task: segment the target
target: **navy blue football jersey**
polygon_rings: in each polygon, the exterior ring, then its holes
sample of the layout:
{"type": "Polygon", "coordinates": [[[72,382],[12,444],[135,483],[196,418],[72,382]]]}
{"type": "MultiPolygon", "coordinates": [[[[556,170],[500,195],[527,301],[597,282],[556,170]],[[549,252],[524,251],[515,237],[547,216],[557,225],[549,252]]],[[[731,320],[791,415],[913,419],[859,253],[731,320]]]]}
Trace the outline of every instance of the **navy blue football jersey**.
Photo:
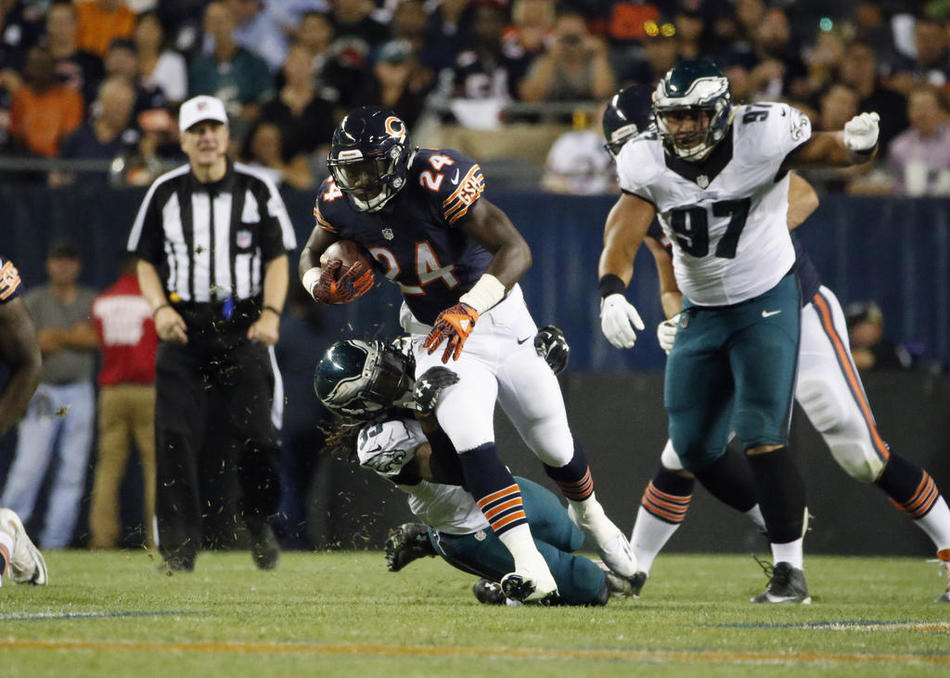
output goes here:
{"type": "Polygon", "coordinates": [[[19,296],[22,290],[22,285],[19,273],[12,261],[4,257],[0,256],[0,304],[4,304],[19,296]]]}
{"type": "Polygon", "coordinates": [[[488,267],[492,255],[457,226],[483,193],[485,185],[481,169],[474,161],[451,149],[418,149],[411,158],[406,185],[383,210],[375,213],[360,212],[329,177],[324,181],[317,196],[314,213],[317,226],[343,239],[353,240],[364,246],[373,257],[375,269],[397,284],[414,316],[423,323],[432,324],[441,311],[457,303],[460,297],[473,286],[488,267]]]}

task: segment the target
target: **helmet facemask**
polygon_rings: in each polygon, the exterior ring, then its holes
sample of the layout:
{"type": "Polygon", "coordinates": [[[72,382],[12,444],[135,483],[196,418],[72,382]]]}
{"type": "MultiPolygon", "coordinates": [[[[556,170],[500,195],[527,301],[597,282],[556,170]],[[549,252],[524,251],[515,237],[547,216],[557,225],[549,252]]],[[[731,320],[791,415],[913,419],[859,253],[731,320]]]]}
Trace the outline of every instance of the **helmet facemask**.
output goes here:
{"type": "Polygon", "coordinates": [[[725,137],[731,123],[731,98],[728,81],[725,77],[701,77],[694,81],[687,92],[679,96],[671,96],[664,81],[660,82],[654,95],[653,110],[658,130],[667,149],[684,160],[697,161],[705,159],[717,144],[725,137]]]}
{"type": "Polygon", "coordinates": [[[370,421],[393,407],[408,407],[412,400],[412,392],[414,368],[411,355],[407,356],[379,341],[348,340],[333,345],[323,357],[318,365],[315,378],[315,389],[319,398],[330,411],[339,416],[360,421],[370,421]]]}
{"type": "Polygon", "coordinates": [[[365,212],[376,212],[383,208],[399,191],[405,184],[405,172],[400,172],[400,162],[404,168],[406,164],[406,146],[402,143],[396,142],[387,151],[366,156],[358,149],[342,150],[328,160],[328,166],[338,188],[343,191],[359,210],[365,212]]]}

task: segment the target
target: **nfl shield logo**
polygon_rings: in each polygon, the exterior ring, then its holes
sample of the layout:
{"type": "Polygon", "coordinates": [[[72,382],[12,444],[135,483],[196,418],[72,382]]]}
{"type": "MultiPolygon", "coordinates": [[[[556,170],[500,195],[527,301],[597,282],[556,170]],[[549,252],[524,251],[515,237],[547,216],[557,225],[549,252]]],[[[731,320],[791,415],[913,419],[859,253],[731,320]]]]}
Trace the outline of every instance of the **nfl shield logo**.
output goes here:
{"type": "Polygon", "coordinates": [[[252,241],[252,234],[250,230],[241,230],[236,233],[236,243],[239,248],[247,248],[251,245],[252,241]]]}
{"type": "Polygon", "coordinates": [[[704,175],[700,175],[696,178],[696,182],[699,187],[705,189],[709,184],[709,180],[707,176],[703,174],[704,175]]]}
{"type": "Polygon", "coordinates": [[[382,234],[385,239],[390,240],[394,239],[394,233],[390,227],[384,227],[382,230],[382,234]]]}

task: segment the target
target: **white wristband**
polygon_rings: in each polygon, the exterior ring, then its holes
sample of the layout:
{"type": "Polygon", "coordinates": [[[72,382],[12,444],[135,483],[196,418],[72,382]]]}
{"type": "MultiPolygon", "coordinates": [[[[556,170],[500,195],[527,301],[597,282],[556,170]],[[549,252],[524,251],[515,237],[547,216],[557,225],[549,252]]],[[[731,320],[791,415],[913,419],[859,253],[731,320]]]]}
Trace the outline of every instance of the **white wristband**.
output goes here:
{"type": "Polygon", "coordinates": [[[321,275],[321,269],[318,267],[312,267],[304,273],[301,280],[302,284],[309,294],[313,297],[313,290],[321,275]]]}
{"type": "Polygon", "coordinates": [[[485,272],[471,289],[460,297],[459,301],[471,307],[480,314],[485,312],[503,299],[506,291],[504,285],[494,276],[485,272]]]}

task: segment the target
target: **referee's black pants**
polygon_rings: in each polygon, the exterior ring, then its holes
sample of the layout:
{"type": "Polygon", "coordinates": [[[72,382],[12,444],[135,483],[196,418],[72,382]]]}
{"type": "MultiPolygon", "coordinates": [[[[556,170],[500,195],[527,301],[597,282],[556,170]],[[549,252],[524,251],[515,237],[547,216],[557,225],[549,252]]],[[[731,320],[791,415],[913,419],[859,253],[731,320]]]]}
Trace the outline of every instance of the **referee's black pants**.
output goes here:
{"type": "Polygon", "coordinates": [[[156,508],[157,540],[161,554],[171,566],[190,570],[202,541],[202,510],[206,504],[201,495],[202,479],[199,475],[201,456],[212,450],[221,450],[225,440],[235,446],[237,473],[242,494],[239,505],[251,532],[278,509],[280,494],[278,471],[279,435],[272,419],[272,406],[275,378],[271,354],[264,345],[244,340],[226,350],[207,351],[195,346],[160,342],[156,359],[156,508]],[[208,420],[209,411],[226,412],[226,421],[208,420]]]}

